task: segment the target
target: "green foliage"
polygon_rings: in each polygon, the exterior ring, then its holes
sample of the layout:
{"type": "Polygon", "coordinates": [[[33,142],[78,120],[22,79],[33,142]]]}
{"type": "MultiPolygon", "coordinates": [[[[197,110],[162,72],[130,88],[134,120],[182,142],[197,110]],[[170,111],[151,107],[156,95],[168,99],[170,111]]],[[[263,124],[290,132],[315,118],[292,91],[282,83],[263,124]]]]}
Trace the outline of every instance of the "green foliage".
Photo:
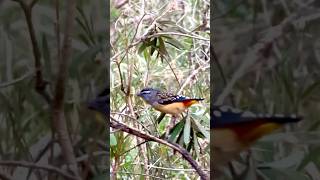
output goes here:
{"type": "MultiPolygon", "coordinates": [[[[238,107],[264,113],[274,113],[297,114],[304,117],[302,122],[278,131],[262,139],[251,148],[251,158],[256,161],[252,166],[254,174],[265,179],[317,179],[319,175],[319,156],[315,154],[319,149],[319,145],[312,140],[318,139],[319,123],[319,74],[318,70],[319,64],[318,57],[319,53],[318,44],[318,35],[314,30],[319,29],[319,25],[314,23],[312,19],[306,20],[314,15],[300,12],[301,6],[290,1],[283,3],[276,1],[253,1],[247,2],[225,1],[216,3],[217,9],[213,23],[215,24],[216,52],[219,56],[220,69],[216,65],[213,71],[217,72],[214,84],[217,89],[221,89],[227,85],[221,79],[226,78],[228,84],[234,80],[235,84],[229,94],[224,100],[224,104],[232,104],[238,107]],[[288,19],[290,28],[284,25],[288,19]],[[289,18],[299,13],[299,17],[289,18]]],[[[242,156],[236,169],[240,171],[247,167],[245,158],[242,156]]],[[[304,8],[309,9],[320,8],[305,4],[304,8]]],[[[247,178],[252,171],[247,170],[247,178]]],[[[215,94],[217,100],[220,94],[215,94]]]]}
{"type": "MultiPolygon", "coordinates": [[[[201,24],[203,18],[207,18],[209,12],[204,16],[203,9],[207,6],[202,2],[186,2],[184,10],[169,9],[176,1],[149,1],[144,4],[145,16],[140,8],[142,0],[137,7],[132,1],[126,4],[119,14],[112,23],[111,40],[112,44],[111,57],[111,112],[112,117],[146,133],[163,138],[172,119],[170,115],[166,115],[158,124],[157,119],[161,113],[152,108],[135,95],[144,87],[151,87],[175,93],[179,93],[191,97],[202,97],[206,99],[199,104],[193,105],[184,115],[177,118],[176,125],[171,129],[168,140],[179,144],[186,148],[201,165],[205,169],[209,169],[209,150],[205,148],[208,144],[209,116],[209,104],[210,100],[209,91],[210,84],[209,73],[209,58],[204,57],[209,55],[209,31],[191,32],[201,24]],[[195,19],[188,18],[193,10],[195,19]],[[125,16],[126,12],[131,16],[125,16]],[[149,15],[155,13],[155,17],[149,15]]],[[[124,178],[145,179],[145,174],[152,177],[175,179],[194,179],[199,176],[193,171],[183,169],[193,169],[187,162],[171,149],[157,143],[149,142],[140,145],[136,137],[131,135],[126,136],[126,142],[118,136],[123,132],[114,132],[118,144],[112,147],[113,155],[111,161],[118,178],[124,178]],[[144,167],[147,160],[149,167],[144,167]],[[130,150],[126,153],[124,149],[130,150]]]]}
{"type": "MultiPolygon", "coordinates": [[[[0,67],[0,143],[0,159],[5,160],[20,160],[37,163],[40,159],[44,163],[49,161],[51,150],[55,148],[51,164],[58,167],[64,166],[65,161],[61,161],[62,156],[56,138],[51,138],[53,127],[51,107],[35,89],[34,62],[34,57],[26,21],[22,10],[18,3],[13,1],[3,1],[0,6],[0,16],[1,20],[0,31],[0,49],[2,57],[0,67]]],[[[106,41],[105,28],[105,4],[101,1],[86,1],[81,3],[77,1],[78,6],[76,15],[75,30],[72,35],[72,59],[68,66],[68,77],[66,81],[66,91],[64,109],[70,135],[74,143],[74,151],[77,157],[88,155],[89,159],[84,161],[92,171],[90,176],[94,179],[102,179],[102,172],[106,163],[106,148],[99,145],[106,143],[105,120],[87,108],[87,103],[94,98],[105,85],[106,77],[106,50],[104,46],[106,41]]],[[[33,23],[41,55],[42,71],[44,78],[48,83],[46,90],[52,98],[57,74],[57,44],[55,10],[53,1],[37,1],[32,11],[33,23]]],[[[27,171],[22,173],[19,168],[9,166],[4,169],[16,176],[26,177],[30,173],[30,179],[38,179],[33,175],[39,171],[27,171]]],[[[65,16],[65,4],[61,0],[60,17],[59,22],[62,42],[65,16]]],[[[0,166],[1,173],[4,168],[0,166]]]]}

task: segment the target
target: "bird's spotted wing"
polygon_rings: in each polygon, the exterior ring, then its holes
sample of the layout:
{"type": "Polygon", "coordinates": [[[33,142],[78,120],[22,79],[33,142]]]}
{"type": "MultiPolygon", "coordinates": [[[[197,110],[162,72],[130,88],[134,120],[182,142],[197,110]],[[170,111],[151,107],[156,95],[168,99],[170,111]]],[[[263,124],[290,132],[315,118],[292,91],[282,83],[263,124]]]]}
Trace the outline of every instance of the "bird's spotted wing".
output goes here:
{"type": "Polygon", "coordinates": [[[173,94],[174,93],[163,93],[161,92],[157,94],[158,96],[158,103],[161,104],[165,105],[166,104],[170,104],[176,102],[181,102],[187,99],[187,97],[173,94]]]}
{"type": "Polygon", "coordinates": [[[273,115],[269,114],[256,114],[252,112],[248,111],[241,111],[237,109],[229,107],[230,106],[217,106],[213,105],[211,110],[212,115],[213,119],[211,121],[211,128],[221,128],[241,123],[246,123],[255,121],[268,122],[272,122],[281,124],[300,121],[302,117],[298,117],[294,115],[288,116],[286,116],[282,114],[277,114],[273,115]]]}
{"type": "Polygon", "coordinates": [[[189,106],[199,101],[203,100],[203,98],[190,98],[185,96],[173,94],[174,93],[158,93],[158,103],[164,105],[178,102],[182,102],[185,106],[189,106]]]}

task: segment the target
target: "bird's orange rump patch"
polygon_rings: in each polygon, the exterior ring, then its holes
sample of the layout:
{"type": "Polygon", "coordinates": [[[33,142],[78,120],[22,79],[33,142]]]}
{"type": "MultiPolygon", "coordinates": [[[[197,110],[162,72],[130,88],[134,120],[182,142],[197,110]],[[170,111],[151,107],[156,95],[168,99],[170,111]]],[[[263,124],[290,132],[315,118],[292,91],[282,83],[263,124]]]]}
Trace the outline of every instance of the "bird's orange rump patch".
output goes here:
{"type": "Polygon", "coordinates": [[[258,120],[258,121],[246,123],[244,123],[240,125],[235,125],[230,127],[238,136],[240,139],[248,141],[254,141],[264,135],[268,134],[272,131],[280,127],[280,125],[276,123],[273,123],[267,122],[263,120],[258,120]]]}
{"type": "Polygon", "coordinates": [[[194,100],[187,100],[183,101],[184,106],[187,107],[188,107],[198,102],[199,101],[192,99],[194,100]]]}

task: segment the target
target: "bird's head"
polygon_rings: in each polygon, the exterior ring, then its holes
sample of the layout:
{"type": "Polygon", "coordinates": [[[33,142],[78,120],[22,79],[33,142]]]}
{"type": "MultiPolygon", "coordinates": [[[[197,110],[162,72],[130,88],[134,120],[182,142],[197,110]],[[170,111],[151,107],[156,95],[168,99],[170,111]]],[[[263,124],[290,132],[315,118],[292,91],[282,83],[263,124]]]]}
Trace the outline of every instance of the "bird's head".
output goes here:
{"type": "Polygon", "coordinates": [[[157,95],[160,91],[157,89],[149,88],[146,88],[142,89],[139,93],[135,94],[140,97],[145,101],[150,104],[152,104],[157,101],[157,95]]]}

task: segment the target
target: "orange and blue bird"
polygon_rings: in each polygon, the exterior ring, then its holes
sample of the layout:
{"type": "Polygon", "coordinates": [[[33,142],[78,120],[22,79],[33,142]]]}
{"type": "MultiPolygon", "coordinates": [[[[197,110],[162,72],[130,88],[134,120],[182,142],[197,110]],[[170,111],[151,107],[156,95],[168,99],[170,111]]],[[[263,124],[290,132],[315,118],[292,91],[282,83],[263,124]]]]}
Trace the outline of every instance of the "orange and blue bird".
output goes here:
{"type": "Polygon", "coordinates": [[[175,118],[176,117],[183,112],[189,107],[194,104],[199,102],[205,99],[201,98],[191,98],[184,96],[175,94],[168,92],[161,92],[160,90],[152,88],[144,88],[136,95],[142,98],[145,102],[149,104],[155,109],[163,113],[170,114],[175,118]]]}

